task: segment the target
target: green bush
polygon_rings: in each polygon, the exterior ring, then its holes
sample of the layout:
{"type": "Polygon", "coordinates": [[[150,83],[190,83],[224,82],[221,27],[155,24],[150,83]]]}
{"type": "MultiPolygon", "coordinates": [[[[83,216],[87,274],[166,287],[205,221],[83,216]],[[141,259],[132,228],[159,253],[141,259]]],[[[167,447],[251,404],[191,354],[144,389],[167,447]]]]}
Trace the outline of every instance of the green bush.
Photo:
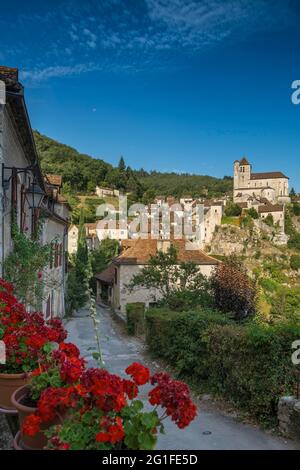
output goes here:
{"type": "Polygon", "coordinates": [[[298,203],[294,203],[293,206],[293,212],[295,216],[300,216],[300,204],[298,203]]]}
{"type": "Polygon", "coordinates": [[[222,326],[214,325],[205,332],[208,338],[207,351],[208,358],[207,363],[209,370],[209,381],[211,389],[257,417],[262,419],[276,417],[278,400],[281,396],[292,393],[294,382],[294,368],[291,361],[291,346],[293,341],[299,338],[300,332],[300,326],[293,324],[281,324],[273,326],[252,323],[246,326],[222,326]]]}
{"type": "Polygon", "coordinates": [[[241,207],[237,204],[233,203],[231,203],[227,205],[225,209],[225,215],[228,217],[236,217],[241,215],[242,211],[241,207]]]}
{"type": "Polygon", "coordinates": [[[280,284],[276,281],[272,279],[268,278],[264,278],[259,281],[260,286],[265,290],[263,291],[272,292],[277,292],[280,287],[280,284]]]}
{"type": "Polygon", "coordinates": [[[259,418],[275,418],[278,399],[283,395],[291,393],[293,384],[293,366],[291,360],[291,343],[300,337],[300,325],[286,323],[275,325],[260,324],[253,321],[238,325],[224,316],[209,310],[202,312],[175,313],[168,310],[157,309],[148,311],[146,315],[146,340],[150,351],[157,357],[161,357],[172,365],[179,376],[188,380],[202,391],[209,391],[230,401],[259,418]]]}
{"type": "Polygon", "coordinates": [[[252,208],[250,208],[247,213],[248,213],[249,216],[253,219],[258,219],[259,217],[259,215],[256,209],[252,208]]]}
{"type": "Polygon", "coordinates": [[[268,214],[266,218],[262,220],[266,223],[264,224],[266,224],[271,227],[275,226],[274,225],[274,219],[272,214],[268,214]]]}
{"type": "Polygon", "coordinates": [[[295,270],[299,270],[300,268],[300,256],[298,255],[292,255],[290,261],[290,263],[291,269],[295,270]]]}
{"type": "Polygon", "coordinates": [[[134,303],[130,303],[126,305],[127,326],[127,330],[128,334],[133,335],[139,335],[144,334],[145,330],[145,304],[141,302],[134,303]]]}
{"type": "Polygon", "coordinates": [[[224,325],[232,322],[223,314],[217,313],[215,310],[193,311],[187,313],[180,312],[176,312],[166,309],[151,309],[146,314],[146,341],[151,352],[154,356],[163,358],[171,363],[180,375],[198,383],[207,375],[207,370],[205,364],[206,342],[205,331],[210,324],[219,324],[224,325]]]}

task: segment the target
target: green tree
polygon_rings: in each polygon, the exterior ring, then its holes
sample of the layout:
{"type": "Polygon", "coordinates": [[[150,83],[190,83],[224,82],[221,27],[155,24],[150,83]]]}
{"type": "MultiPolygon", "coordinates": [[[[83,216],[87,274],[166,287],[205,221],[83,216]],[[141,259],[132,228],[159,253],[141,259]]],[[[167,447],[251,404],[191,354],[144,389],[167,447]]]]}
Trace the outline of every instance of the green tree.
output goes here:
{"type": "Polygon", "coordinates": [[[247,213],[248,213],[249,216],[253,219],[258,219],[259,217],[259,215],[257,211],[255,210],[257,209],[251,208],[250,208],[247,213]]]}
{"type": "Polygon", "coordinates": [[[266,218],[265,217],[264,221],[268,226],[273,227],[274,225],[274,219],[272,214],[268,214],[266,218]]]}
{"type": "Polygon", "coordinates": [[[231,257],[224,262],[218,265],[213,274],[211,280],[211,285],[216,308],[225,313],[233,313],[235,320],[241,320],[246,318],[255,314],[256,310],[256,301],[257,295],[255,282],[249,277],[245,268],[235,257],[231,257]]]}
{"type": "Polygon", "coordinates": [[[180,310],[201,304],[205,299],[207,302],[208,290],[208,284],[206,278],[200,273],[197,265],[191,262],[179,262],[177,254],[177,249],[172,244],[166,252],[159,250],[155,255],[150,258],[149,264],[133,277],[128,287],[131,291],[137,288],[142,287],[150,290],[155,289],[160,295],[162,299],[161,303],[165,304],[174,309],[180,310]]]}
{"type": "Polygon", "coordinates": [[[241,207],[237,204],[233,203],[231,203],[227,205],[225,209],[225,215],[228,217],[237,217],[241,215],[242,211],[241,207]]]}
{"type": "MultiPolygon", "coordinates": [[[[111,263],[112,259],[118,255],[119,251],[119,244],[117,240],[107,238],[102,241],[98,249],[92,251],[90,255],[91,259],[91,264],[93,276],[101,272],[111,263]]],[[[94,277],[92,277],[90,283],[91,286],[94,292],[96,291],[96,283],[94,277]]]]}
{"type": "Polygon", "coordinates": [[[88,292],[89,282],[91,275],[91,269],[89,255],[86,240],[86,235],[84,223],[84,215],[83,210],[81,210],[78,234],[78,242],[76,254],[71,257],[70,262],[70,270],[68,278],[67,293],[66,297],[67,311],[68,314],[72,314],[73,311],[83,307],[89,299],[88,292]]]}
{"type": "Polygon", "coordinates": [[[121,157],[118,164],[118,168],[120,172],[124,172],[126,168],[126,166],[123,156],[121,156],[121,157]]]}
{"type": "Polygon", "coordinates": [[[294,203],[293,206],[293,212],[295,216],[299,217],[300,215],[300,204],[298,203],[294,203]]]}

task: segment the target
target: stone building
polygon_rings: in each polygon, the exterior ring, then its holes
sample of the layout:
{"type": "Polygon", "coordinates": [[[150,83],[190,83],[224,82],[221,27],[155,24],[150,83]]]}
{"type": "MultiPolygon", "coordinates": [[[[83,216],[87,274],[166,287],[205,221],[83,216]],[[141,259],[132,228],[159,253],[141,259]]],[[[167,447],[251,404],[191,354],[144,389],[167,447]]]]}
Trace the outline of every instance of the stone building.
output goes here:
{"type": "Polygon", "coordinates": [[[149,262],[151,256],[153,256],[160,250],[166,252],[169,247],[173,244],[177,249],[178,262],[194,262],[198,267],[200,272],[204,275],[208,277],[212,274],[214,267],[219,264],[219,261],[200,250],[188,249],[186,240],[157,240],[149,239],[147,240],[139,239],[137,240],[130,240],[128,244],[123,244],[124,249],[120,255],[114,259],[111,265],[105,270],[96,276],[97,286],[97,296],[98,300],[105,300],[112,304],[112,308],[125,312],[127,303],[136,302],[144,302],[146,307],[160,300],[160,292],[153,289],[138,288],[130,292],[127,286],[135,275],[139,273],[149,262]]]}
{"type": "Polygon", "coordinates": [[[45,316],[62,316],[64,312],[64,299],[66,272],[67,231],[69,207],[67,201],[60,195],[61,177],[57,175],[49,175],[44,177],[41,170],[24,96],[24,90],[18,79],[18,69],[0,66],[0,82],[5,85],[4,99],[0,103],[0,199],[0,251],[1,275],[3,276],[3,263],[8,254],[14,250],[14,244],[12,234],[12,224],[16,224],[21,232],[30,238],[35,233],[40,219],[44,220],[39,241],[43,244],[48,243],[52,245],[53,254],[45,271],[45,277],[55,279],[55,287],[44,291],[45,301],[41,307],[45,316]]]}
{"type": "Polygon", "coordinates": [[[284,204],[290,202],[289,193],[289,178],[279,171],[262,173],[252,173],[252,166],[245,157],[234,162],[234,195],[233,193],[234,202],[239,203],[247,202],[249,198],[254,197],[264,198],[273,204],[277,203],[284,204]]]}
{"type": "Polygon", "coordinates": [[[279,244],[287,244],[288,238],[284,235],[285,227],[285,204],[290,203],[289,190],[289,178],[281,172],[253,173],[251,165],[246,158],[234,162],[234,184],[233,199],[243,210],[247,210],[253,208],[258,212],[260,219],[264,220],[270,215],[273,217],[274,225],[278,228],[281,235],[279,244]]]}
{"type": "MultiPolygon", "coordinates": [[[[94,250],[98,248],[100,244],[99,239],[97,235],[97,223],[84,223],[87,246],[89,250],[94,250]]],[[[68,234],[68,252],[71,254],[77,253],[79,227],[73,224],[69,227],[68,234]]]]}
{"type": "Polygon", "coordinates": [[[51,247],[51,255],[49,264],[45,271],[45,275],[47,278],[44,295],[43,311],[47,319],[56,316],[63,317],[65,312],[65,296],[67,276],[68,250],[68,231],[69,213],[71,209],[66,199],[61,195],[62,179],[60,175],[53,175],[47,174],[44,179],[45,183],[46,196],[41,207],[42,214],[44,221],[42,228],[41,241],[42,244],[49,244],[51,247]]]}
{"type": "Polygon", "coordinates": [[[116,189],[106,187],[102,187],[96,186],[95,192],[97,196],[101,198],[106,197],[119,197],[120,195],[120,191],[116,189]]]}

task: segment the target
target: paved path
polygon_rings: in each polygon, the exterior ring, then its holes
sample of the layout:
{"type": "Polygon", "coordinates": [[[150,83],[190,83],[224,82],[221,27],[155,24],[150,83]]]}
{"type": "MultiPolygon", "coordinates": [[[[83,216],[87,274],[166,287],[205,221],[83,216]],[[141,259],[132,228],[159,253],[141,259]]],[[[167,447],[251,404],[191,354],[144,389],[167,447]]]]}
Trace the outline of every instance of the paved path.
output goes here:
{"type": "MultiPolygon", "coordinates": [[[[196,420],[186,429],[180,430],[169,420],[165,420],[166,435],[159,436],[158,449],[185,450],[211,450],[215,449],[224,450],[279,450],[300,448],[293,442],[284,440],[265,433],[256,427],[238,422],[233,418],[225,415],[209,406],[202,400],[199,404],[199,414],[196,420]]],[[[135,360],[151,366],[143,352],[143,346],[135,339],[129,338],[121,332],[120,328],[111,317],[110,313],[106,309],[98,307],[105,364],[110,372],[123,375],[126,367],[135,360]]],[[[92,358],[92,349],[95,343],[91,320],[85,316],[85,312],[83,310],[78,317],[70,319],[66,326],[69,332],[69,341],[76,343],[91,366],[95,364],[92,358]]],[[[146,400],[147,388],[143,394],[146,400]]]]}

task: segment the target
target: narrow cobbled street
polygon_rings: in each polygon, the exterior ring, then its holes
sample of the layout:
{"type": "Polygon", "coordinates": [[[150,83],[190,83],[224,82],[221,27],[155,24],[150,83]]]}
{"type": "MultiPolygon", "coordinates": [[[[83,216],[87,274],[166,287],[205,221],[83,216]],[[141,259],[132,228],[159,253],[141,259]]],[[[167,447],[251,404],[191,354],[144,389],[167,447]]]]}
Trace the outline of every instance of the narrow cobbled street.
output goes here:
{"type": "MultiPolygon", "coordinates": [[[[169,420],[165,421],[167,434],[159,436],[158,449],[182,450],[186,449],[195,450],[211,450],[215,449],[224,450],[234,449],[239,450],[272,450],[297,449],[298,445],[292,441],[288,441],[266,433],[254,426],[241,423],[215,409],[206,401],[198,402],[199,414],[196,420],[185,430],[181,431],[169,420]]],[[[130,338],[123,334],[122,327],[112,319],[110,312],[102,307],[97,307],[100,323],[102,347],[105,364],[109,371],[113,373],[124,375],[124,369],[131,363],[137,361],[145,364],[153,371],[157,368],[157,364],[151,362],[143,350],[143,346],[138,340],[130,338]]],[[[95,349],[94,333],[91,320],[87,317],[87,313],[83,310],[75,317],[69,320],[66,325],[69,332],[69,341],[76,343],[91,366],[96,365],[91,355],[95,349]]],[[[144,400],[146,400],[148,390],[145,388],[144,400]]]]}

